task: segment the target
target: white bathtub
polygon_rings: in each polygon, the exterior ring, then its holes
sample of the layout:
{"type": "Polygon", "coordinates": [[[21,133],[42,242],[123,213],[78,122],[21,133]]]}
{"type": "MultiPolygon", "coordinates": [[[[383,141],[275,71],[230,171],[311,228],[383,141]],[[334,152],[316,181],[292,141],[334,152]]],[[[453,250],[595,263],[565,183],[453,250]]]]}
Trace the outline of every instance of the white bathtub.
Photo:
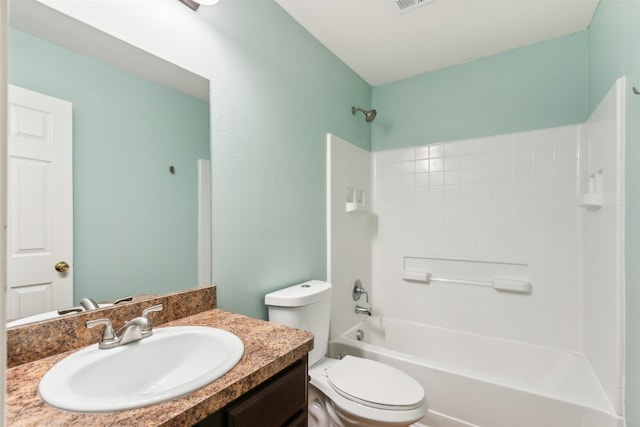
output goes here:
{"type": "Polygon", "coordinates": [[[429,406],[429,413],[418,425],[439,427],[624,427],[624,420],[615,414],[589,364],[583,355],[551,348],[455,331],[392,318],[370,318],[330,342],[331,357],[349,354],[376,360],[398,367],[416,378],[424,386],[429,406]],[[363,341],[356,340],[358,329],[364,332],[363,341]]]}

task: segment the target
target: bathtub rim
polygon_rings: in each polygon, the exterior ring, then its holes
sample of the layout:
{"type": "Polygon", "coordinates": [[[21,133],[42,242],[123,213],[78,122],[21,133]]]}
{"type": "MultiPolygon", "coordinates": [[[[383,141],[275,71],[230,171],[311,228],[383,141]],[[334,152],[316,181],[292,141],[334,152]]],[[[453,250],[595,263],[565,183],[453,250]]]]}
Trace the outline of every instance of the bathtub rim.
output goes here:
{"type": "Polygon", "coordinates": [[[522,386],[518,382],[500,381],[501,377],[494,375],[481,375],[470,369],[454,369],[453,366],[439,361],[430,363],[425,363],[428,359],[366,342],[366,331],[370,324],[377,322],[383,325],[384,319],[392,319],[400,322],[438,330],[442,332],[458,334],[477,338],[494,340],[503,343],[514,343],[535,348],[539,350],[565,353],[583,360],[586,364],[592,376],[597,380],[591,364],[585,354],[575,351],[565,350],[543,345],[514,340],[471,333],[423,323],[415,321],[396,318],[389,316],[376,316],[361,321],[338,336],[330,339],[329,346],[329,355],[338,357],[333,352],[336,343],[352,347],[361,348],[363,352],[372,352],[395,358],[405,362],[421,364],[433,369],[453,375],[465,377],[478,381],[486,382],[493,385],[512,389],[522,392],[576,406],[589,409],[622,421],[624,426],[624,416],[617,413],[607,397],[602,385],[597,381],[597,386],[601,396],[602,405],[597,405],[578,399],[572,399],[565,393],[550,393],[522,386]],[[351,338],[359,328],[365,330],[365,340],[361,341],[351,338]]]}

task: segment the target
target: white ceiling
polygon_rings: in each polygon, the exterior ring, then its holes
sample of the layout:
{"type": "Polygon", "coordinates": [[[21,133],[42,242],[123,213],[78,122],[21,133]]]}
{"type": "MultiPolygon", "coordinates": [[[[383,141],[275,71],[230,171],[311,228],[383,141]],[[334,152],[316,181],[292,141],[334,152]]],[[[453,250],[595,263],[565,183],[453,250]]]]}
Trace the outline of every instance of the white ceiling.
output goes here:
{"type": "Polygon", "coordinates": [[[12,1],[9,10],[9,23],[13,27],[76,52],[90,57],[203,100],[209,102],[209,80],[125,42],[34,0],[12,1]]]}
{"type": "Polygon", "coordinates": [[[289,14],[339,58],[372,86],[379,85],[503,52],[516,48],[587,30],[599,0],[436,0],[401,14],[395,0],[276,0],[289,14]]]}

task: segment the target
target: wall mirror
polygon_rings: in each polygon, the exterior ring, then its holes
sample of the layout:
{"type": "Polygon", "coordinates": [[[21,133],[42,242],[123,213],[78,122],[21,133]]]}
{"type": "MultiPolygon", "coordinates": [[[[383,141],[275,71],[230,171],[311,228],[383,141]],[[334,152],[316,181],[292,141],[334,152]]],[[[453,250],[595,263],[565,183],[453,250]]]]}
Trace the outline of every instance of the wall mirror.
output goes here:
{"type": "MultiPolygon", "coordinates": [[[[73,306],[85,297],[107,302],[130,295],[158,294],[210,284],[210,165],[210,124],[208,80],[32,0],[10,1],[8,65],[9,84],[72,102],[73,158],[73,252],[69,272],[56,272],[73,276],[73,306]]],[[[7,320],[52,309],[46,305],[47,293],[42,293],[30,301],[27,295],[21,311],[9,306],[13,300],[7,296],[7,320]]],[[[58,261],[68,261],[56,259],[47,269],[53,270],[58,261]]],[[[28,295],[30,291],[27,287],[20,291],[28,295]]],[[[13,268],[8,260],[9,275],[13,268]]]]}

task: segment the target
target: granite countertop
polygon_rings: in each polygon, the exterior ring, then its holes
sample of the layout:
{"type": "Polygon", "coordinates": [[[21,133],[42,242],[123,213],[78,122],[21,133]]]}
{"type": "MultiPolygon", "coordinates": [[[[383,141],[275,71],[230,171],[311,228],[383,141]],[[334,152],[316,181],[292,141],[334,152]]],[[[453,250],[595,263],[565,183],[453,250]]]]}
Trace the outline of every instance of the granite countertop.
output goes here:
{"type": "Polygon", "coordinates": [[[215,327],[233,332],[243,341],[245,348],[244,355],[238,364],[224,376],[200,389],[174,400],[138,409],[117,412],[84,414],[62,411],[49,406],[40,399],[37,389],[40,379],[54,364],[78,350],[69,351],[23,364],[7,370],[6,422],[8,426],[181,426],[189,426],[194,424],[220,409],[306,355],[313,348],[313,337],[311,333],[216,309],[212,309],[160,325],[156,329],[167,326],[195,325],[215,327]]]}

